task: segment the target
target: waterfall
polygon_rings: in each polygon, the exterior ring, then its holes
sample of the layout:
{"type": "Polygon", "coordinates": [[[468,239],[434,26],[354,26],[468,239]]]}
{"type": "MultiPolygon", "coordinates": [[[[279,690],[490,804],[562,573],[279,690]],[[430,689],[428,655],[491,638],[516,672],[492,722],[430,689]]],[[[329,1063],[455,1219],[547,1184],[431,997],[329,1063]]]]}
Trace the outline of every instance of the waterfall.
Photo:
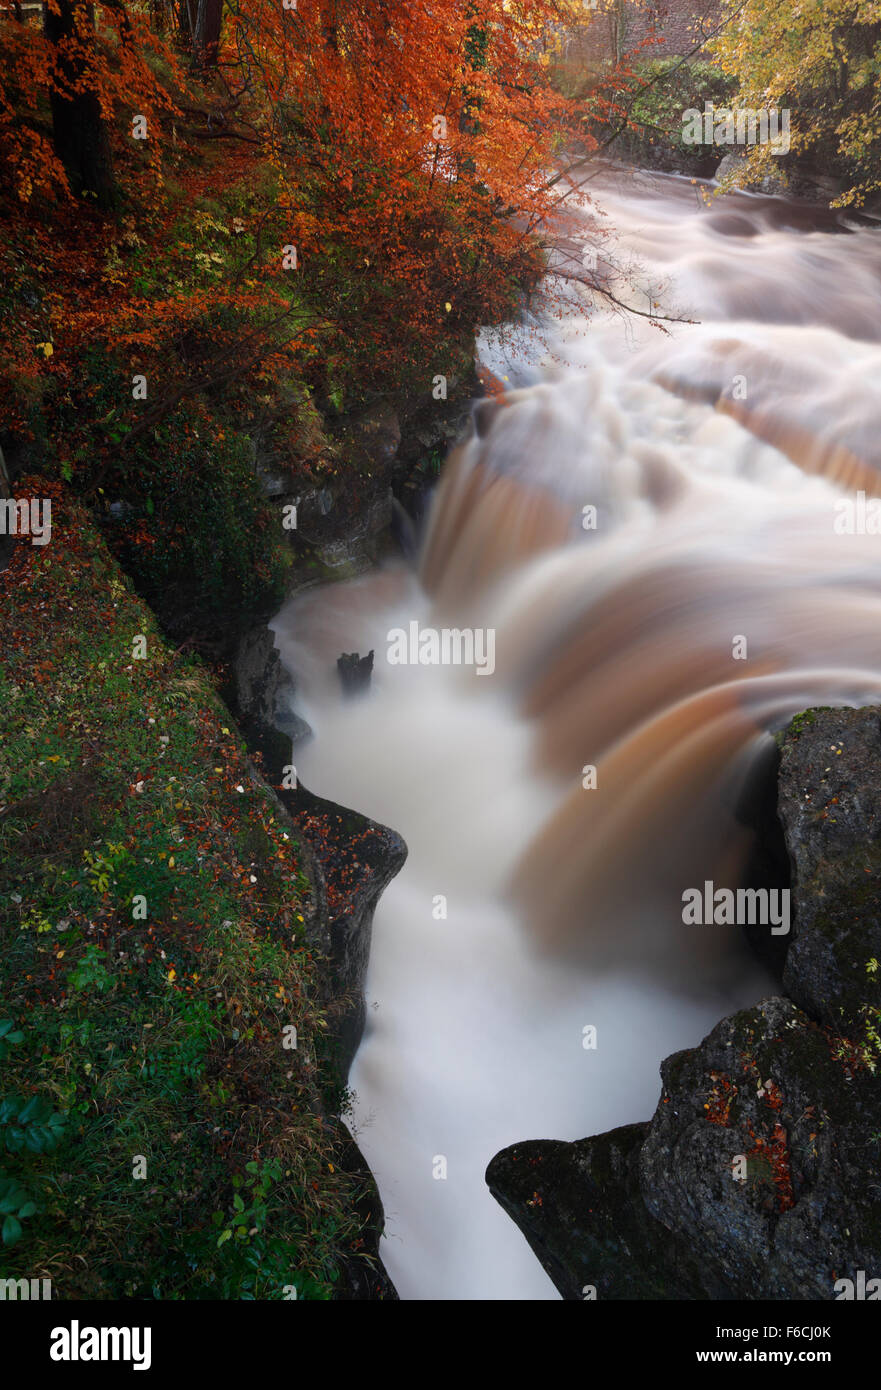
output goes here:
{"type": "MultiPolygon", "coordinates": [[[[513,389],[476,412],[474,434],[449,460],[433,501],[418,572],[394,563],[352,582],[295,596],[273,623],[283,659],[298,675],[315,742],[297,751],[298,771],[312,789],[396,827],[411,855],[377,910],[368,986],[368,1028],[353,1068],[351,1125],[379,1183],[388,1222],[383,1257],[404,1299],[544,1299],[558,1296],[521,1236],[489,1196],[482,1173],[498,1148],[528,1138],[572,1139],[651,1116],[659,1094],[658,1063],[672,1051],[696,1044],[719,1018],[775,989],[736,925],[683,921],[686,889],[742,884],[754,838],[744,809],[754,772],[776,729],[808,704],[862,704],[881,700],[881,524],[875,525],[881,410],[881,244],[873,224],[745,193],[714,204],[692,180],[601,173],[573,209],[568,236],[577,247],[603,234],[598,273],[625,285],[631,306],[662,305],[665,328],[612,311],[589,289],[566,287],[568,312],[481,337],[481,359],[513,389]],[[493,632],[494,670],[481,680],[474,665],[389,662],[391,631],[493,632]],[[375,685],[366,699],[344,702],[334,685],[337,654],[376,649],[375,685]]],[[[561,288],[568,247],[563,238],[547,289],[561,288]]]]}

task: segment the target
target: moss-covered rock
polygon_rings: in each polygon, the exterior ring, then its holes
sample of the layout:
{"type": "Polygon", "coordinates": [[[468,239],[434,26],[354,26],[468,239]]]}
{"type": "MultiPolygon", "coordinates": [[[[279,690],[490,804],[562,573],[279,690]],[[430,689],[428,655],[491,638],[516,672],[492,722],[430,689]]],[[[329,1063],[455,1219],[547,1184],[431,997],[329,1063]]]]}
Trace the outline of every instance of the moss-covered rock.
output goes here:
{"type": "Polygon", "coordinates": [[[785,991],[810,1015],[855,1038],[863,1038],[867,1024],[881,1007],[881,972],[866,968],[881,956],[881,718],[876,708],[855,710],[825,709],[811,711],[794,721],[780,739],[779,811],[790,856],[796,912],[783,980],[785,991]]]}

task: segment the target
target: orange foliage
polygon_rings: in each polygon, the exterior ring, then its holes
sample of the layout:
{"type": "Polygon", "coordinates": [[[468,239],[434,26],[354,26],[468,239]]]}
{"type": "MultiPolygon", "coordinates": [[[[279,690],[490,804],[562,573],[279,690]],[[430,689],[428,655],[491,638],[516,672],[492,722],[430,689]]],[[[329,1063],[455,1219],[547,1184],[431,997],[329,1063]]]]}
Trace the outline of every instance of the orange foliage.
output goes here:
{"type": "MultiPolygon", "coordinates": [[[[164,6],[131,0],[92,5],[76,0],[48,0],[51,13],[74,15],[74,32],[54,44],[37,25],[18,20],[14,8],[0,11],[0,167],[19,202],[70,195],[70,185],[52,142],[48,97],[95,96],[113,148],[115,174],[137,215],[137,251],[129,255],[111,224],[87,209],[48,239],[32,217],[27,236],[45,246],[48,326],[30,325],[18,369],[59,379],[76,348],[107,335],[132,360],[179,337],[187,325],[238,310],[281,361],[299,347],[314,358],[319,334],[327,380],[354,376],[366,390],[411,368],[428,387],[432,372],[451,370],[441,345],[513,315],[518,290],[534,283],[542,264],[530,234],[554,216],[561,202],[554,176],[559,143],[575,127],[568,105],[547,80],[556,36],[574,14],[571,0],[226,0],[216,69],[205,70],[187,35],[177,35],[177,48],[150,27],[164,6]],[[192,200],[241,180],[240,151],[252,167],[266,207],[254,209],[247,231],[267,225],[241,266],[205,289],[169,276],[167,293],[137,295],[128,265],[158,258],[175,216],[192,200]],[[163,203],[158,180],[169,165],[186,195],[163,203]],[[133,116],[145,117],[151,137],[140,143],[131,139],[133,116]],[[296,273],[281,263],[285,244],[297,247],[296,273]],[[195,168],[193,151],[213,158],[206,178],[195,168]],[[120,267],[118,283],[107,272],[108,240],[120,267]],[[286,313],[293,317],[288,338],[275,330],[286,313]],[[56,346],[51,362],[38,349],[44,340],[56,346]],[[274,170],[272,185],[257,176],[274,170]]],[[[163,399],[170,409],[187,385],[167,378],[163,399]]],[[[243,341],[242,360],[263,361],[263,349],[243,341]]],[[[141,416],[153,420],[162,403],[151,393],[151,408],[141,416]]]]}
{"type": "MultiPolygon", "coordinates": [[[[71,32],[57,43],[50,40],[31,7],[7,6],[0,16],[0,170],[17,197],[26,204],[38,193],[70,193],[67,174],[53,143],[45,106],[51,93],[70,98],[86,92],[95,95],[106,123],[115,123],[124,109],[130,119],[139,114],[158,127],[159,112],[174,110],[174,103],[155,75],[150,61],[162,58],[173,72],[177,64],[167,44],[150,30],[147,16],[138,6],[121,4],[94,5],[75,0],[48,0],[46,8],[52,16],[70,15],[71,32]]],[[[145,149],[148,156],[158,160],[158,147],[155,141],[145,149]]]]}

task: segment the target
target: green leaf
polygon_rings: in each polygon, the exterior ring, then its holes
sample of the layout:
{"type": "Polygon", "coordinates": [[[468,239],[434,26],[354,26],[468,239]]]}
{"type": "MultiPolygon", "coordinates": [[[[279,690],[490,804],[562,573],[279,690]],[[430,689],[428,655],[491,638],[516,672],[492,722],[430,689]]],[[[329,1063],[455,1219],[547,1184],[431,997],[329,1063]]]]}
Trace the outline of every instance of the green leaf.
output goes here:
{"type": "Polygon", "coordinates": [[[4,1215],[18,1212],[23,1203],[28,1199],[25,1190],[11,1180],[5,1186],[6,1190],[0,1194],[0,1215],[4,1215]]]}
{"type": "Polygon", "coordinates": [[[217,1242],[217,1247],[221,1246],[232,1237],[232,1230],[227,1227],[221,1234],[217,1242]]]}
{"type": "Polygon", "coordinates": [[[42,1123],[48,1119],[52,1112],[50,1104],[42,1096],[34,1096],[22,1108],[17,1117],[20,1124],[27,1124],[35,1122],[42,1123]]]}
{"type": "Polygon", "coordinates": [[[26,1134],[26,1130],[13,1126],[8,1129],[6,1137],[6,1146],[8,1151],[14,1153],[20,1152],[24,1146],[26,1134]]]}
{"type": "Polygon", "coordinates": [[[0,1100],[0,1124],[8,1124],[12,1119],[16,1117],[23,1103],[21,1097],[11,1095],[0,1100]]]}
{"type": "Polygon", "coordinates": [[[5,1245],[11,1245],[18,1241],[24,1231],[21,1224],[16,1217],[12,1215],[7,1215],[3,1223],[2,1232],[2,1240],[5,1245]]]}

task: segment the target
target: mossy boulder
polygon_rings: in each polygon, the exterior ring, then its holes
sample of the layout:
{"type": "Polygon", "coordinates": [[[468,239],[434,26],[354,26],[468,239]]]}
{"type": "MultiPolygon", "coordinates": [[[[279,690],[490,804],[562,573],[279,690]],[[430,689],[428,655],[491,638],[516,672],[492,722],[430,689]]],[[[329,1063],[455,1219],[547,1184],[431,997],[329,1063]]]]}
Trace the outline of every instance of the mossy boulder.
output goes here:
{"type": "Polygon", "coordinates": [[[870,963],[881,958],[881,716],[875,707],[854,710],[818,709],[798,717],[780,737],[779,812],[790,857],[795,908],[792,936],[783,976],[784,991],[814,1018],[858,1039],[881,1007],[881,969],[871,970],[870,963]]]}

